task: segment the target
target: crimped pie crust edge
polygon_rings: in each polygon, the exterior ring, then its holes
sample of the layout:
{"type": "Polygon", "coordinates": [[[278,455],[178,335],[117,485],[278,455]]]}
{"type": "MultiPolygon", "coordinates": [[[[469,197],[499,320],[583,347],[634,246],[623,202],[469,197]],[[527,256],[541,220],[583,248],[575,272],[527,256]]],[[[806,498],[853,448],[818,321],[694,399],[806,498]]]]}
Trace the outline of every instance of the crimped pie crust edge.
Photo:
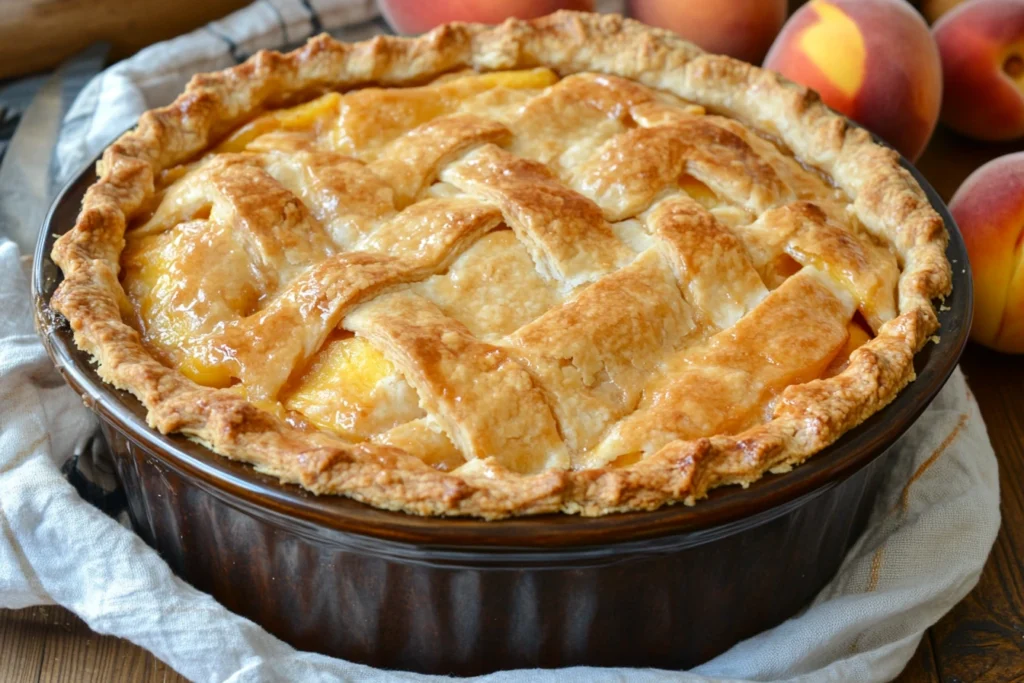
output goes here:
{"type": "Polygon", "coordinates": [[[889,403],[914,376],[913,357],[939,327],[932,299],[949,294],[952,272],[944,254],[948,236],[942,221],[894,151],[874,143],[869,134],[827,108],[814,93],[771,72],[722,56],[709,55],[671,33],[616,16],[562,12],[531,21],[510,20],[497,27],[453,23],[414,39],[385,36],[347,45],[322,34],[288,55],[264,50],[239,66],[216,73],[196,75],[172,105],[144,113],[137,127],[111,144],[98,164],[99,181],[87,190],[76,226],[57,241],[51,255],[65,276],[50,304],[70,321],[77,346],[95,356],[102,379],[137,396],[147,408],[149,425],[163,433],[180,432],[217,452],[319,494],[341,494],[383,508],[424,515],[465,515],[490,518],[561,511],[589,515],[652,509],[681,500],[691,504],[718,485],[753,482],[769,470],[782,471],[800,463],[889,403]],[[295,429],[227,390],[202,387],[152,358],[137,331],[121,320],[126,301],[117,277],[127,220],[153,193],[157,173],[192,157],[254,114],[321,90],[419,83],[455,69],[503,70],[547,65],[561,75],[590,70],[624,77],[732,115],[781,139],[797,156],[827,172],[851,198],[860,222],[895,245],[902,267],[898,296],[899,314],[850,357],[849,367],[836,376],[786,388],[776,404],[773,419],[739,434],[678,442],[631,466],[522,475],[492,467],[486,475],[442,473],[398,449],[370,443],[352,445],[324,432],[308,433],[295,429]]]}

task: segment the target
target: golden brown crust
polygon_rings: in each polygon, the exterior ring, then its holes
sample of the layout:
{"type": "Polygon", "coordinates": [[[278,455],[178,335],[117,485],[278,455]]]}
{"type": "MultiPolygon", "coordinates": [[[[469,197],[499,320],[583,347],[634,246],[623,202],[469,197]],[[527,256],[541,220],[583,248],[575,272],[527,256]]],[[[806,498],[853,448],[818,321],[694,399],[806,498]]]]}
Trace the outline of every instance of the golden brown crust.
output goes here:
{"type": "Polygon", "coordinates": [[[755,269],[742,242],[699,203],[685,195],[679,194],[668,197],[653,208],[648,220],[679,280],[687,283],[689,298],[712,324],[721,330],[730,327],[751,310],[769,293],[755,269]]]}
{"type": "Polygon", "coordinates": [[[345,327],[363,336],[380,349],[417,391],[422,408],[441,422],[459,450],[471,458],[484,458],[493,453],[496,460],[513,471],[527,472],[534,468],[568,467],[569,460],[550,409],[542,393],[522,366],[501,348],[476,339],[463,325],[448,317],[429,301],[410,293],[402,292],[375,299],[359,308],[346,318],[345,327]],[[548,456],[530,464],[530,456],[542,452],[548,456]]]}
{"type": "MultiPolygon", "coordinates": [[[[472,515],[490,518],[558,511],[595,515],[697,500],[718,484],[754,481],[766,471],[800,463],[892,400],[913,377],[913,356],[938,328],[932,299],[949,293],[951,273],[944,253],[947,237],[942,221],[892,151],[874,144],[868,134],[827,109],[814,94],[774,74],[726,57],[708,55],[670,33],[613,16],[561,12],[530,22],[511,20],[497,27],[457,24],[441,27],[415,40],[381,36],[362,43],[344,45],[322,35],[289,55],[263,51],[234,69],[194,77],[183,95],[167,107],[144,113],[137,127],[107,148],[98,167],[100,180],[88,190],[76,227],[58,240],[52,256],[66,275],[51,304],[69,319],[78,345],[96,357],[101,378],[136,395],[146,407],[150,425],[163,432],[180,431],[221,453],[319,493],[343,494],[381,507],[419,514],[472,515]],[[734,435],[669,441],[657,453],[627,467],[516,474],[487,458],[455,475],[440,471],[395,446],[366,442],[354,445],[326,433],[297,430],[229,390],[201,387],[158,361],[144,348],[139,333],[121,319],[124,295],[117,277],[127,220],[153,197],[158,173],[194,157],[259,111],[303,100],[322,91],[420,83],[456,69],[494,70],[532,67],[547,65],[563,76],[587,70],[630,80],[731,115],[777,137],[804,160],[830,175],[853,200],[856,214],[866,228],[894,245],[902,268],[897,301],[899,315],[879,326],[876,337],[853,353],[847,368],[836,376],[786,387],[775,406],[772,419],[734,435]]],[[[585,264],[602,271],[624,265],[616,248],[600,228],[579,245],[571,235],[546,234],[525,215],[522,227],[539,259],[570,279],[591,280],[585,264]]],[[[325,335],[349,309],[383,286],[351,286],[342,306],[334,292],[325,326],[308,334],[325,335]]],[[[381,269],[389,283],[402,281],[416,265],[393,259],[364,256],[348,265],[358,271],[381,269]]],[[[745,142],[724,127],[712,131],[726,148],[746,161],[745,142]]],[[[484,147],[485,171],[511,162],[498,147],[484,147]]],[[[427,182],[407,168],[394,169],[410,192],[427,182]]],[[[495,142],[505,134],[500,128],[481,126],[473,140],[495,142]]],[[[425,164],[430,174],[454,149],[441,145],[425,164]]],[[[281,344],[280,353],[305,354],[311,342],[281,344]]],[[[769,194],[753,198],[761,205],[772,204],[775,183],[758,183],[769,194]]],[[[507,187],[497,201],[515,202],[516,187],[507,187]]],[[[771,178],[773,170],[757,167],[757,177],[771,178]]],[[[589,215],[599,207],[579,205],[589,215]]]]}
{"type": "Polygon", "coordinates": [[[632,255],[616,238],[597,205],[588,198],[565,187],[544,164],[521,158],[494,145],[487,145],[472,152],[442,173],[441,178],[473,196],[491,201],[500,208],[510,226],[527,248],[542,271],[557,279],[574,285],[596,279],[618,266],[624,265],[632,255]]]}
{"type": "Polygon", "coordinates": [[[548,392],[566,442],[574,453],[590,450],[606,427],[635,409],[646,380],[658,370],[659,363],[666,353],[687,344],[695,327],[691,310],[680,294],[678,284],[667,266],[656,252],[649,251],[639,255],[632,264],[609,275],[581,291],[576,297],[551,310],[511,335],[510,346],[548,392]]]}

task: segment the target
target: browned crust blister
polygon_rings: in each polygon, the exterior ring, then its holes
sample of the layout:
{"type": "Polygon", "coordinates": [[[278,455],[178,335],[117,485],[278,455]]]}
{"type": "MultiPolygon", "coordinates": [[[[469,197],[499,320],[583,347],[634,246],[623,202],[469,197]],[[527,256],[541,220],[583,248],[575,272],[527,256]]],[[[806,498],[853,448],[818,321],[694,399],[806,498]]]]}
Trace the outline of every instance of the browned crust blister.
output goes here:
{"type": "Polygon", "coordinates": [[[900,166],[896,152],[875,144],[867,133],[826,108],[813,93],[774,74],[726,57],[709,55],[668,32],[615,16],[561,12],[533,21],[510,20],[496,27],[452,23],[415,39],[380,36],[362,43],[342,44],[323,34],[292,53],[260,52],[240,66],[217,73],[197,75],[172,105],[144,113],[137,127],[108,147],[98,165],[99,181],[88,189],[76,226],[57,241],[52,255],[66,277],[50,303],[69,320],[78,346],[95,356],[102,379],[137,396],[147,408],[149,425],[164,433],[178,431],[225,455],[318,493],[341,494],[384,508],[425,515],[468,515],[491,518],[559,511],[589,515],[656,508],[667,503],[699,500],[714,486],[755,481],[767,470],[797,465],[890,402],[914,376],[913,357],[939,327],[932,301],[949,293],[951,278],[945,227],[912,177],[900,166]],[[485,473],[445,474],[399,449],[372,443],[353,445],[326,433],[299,431],[229,391],[202,387],[157,361],[146,350],[137,331],[121,319],[124,294],[117,276],[127,220],[154,194],[157,173],[192,158],[259,111],[305,99],[319,92],[364,86],[417,84],[457,69],[496,70],[548,66],[563,76],[585,70],[620,76],[729,114],[778,138],[798,156],[829,174],[852,199],[860,222],[895,246],[901,264],[897,317],[882,325],[875,338],[854,352],[840,375],[788,387],[775,405],[773,419],[736,435],[676,442],[630,467],[519,475],[491,465],[485,473]]]}

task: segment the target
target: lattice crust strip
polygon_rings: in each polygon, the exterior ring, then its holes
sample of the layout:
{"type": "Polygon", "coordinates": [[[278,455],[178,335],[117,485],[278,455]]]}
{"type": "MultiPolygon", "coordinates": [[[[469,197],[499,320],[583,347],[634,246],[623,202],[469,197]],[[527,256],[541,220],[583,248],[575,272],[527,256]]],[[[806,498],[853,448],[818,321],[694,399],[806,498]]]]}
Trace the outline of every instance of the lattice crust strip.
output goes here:
{"type": "Polygon", "coordinates": [[[238,69],[196,78],[176,105],[149,113],[106,153],[75,230],[59,240],[53,255],[67,277],[53,303],[71,321],[79,344],[97,356],[102,377],[142,398],[156,429],[183,432],[221,452],[320,493],[339,493],[406,512],[494,517],[559,510],[594,514],[695,500],[720,483],[753,481],[767,470],[797,464],[889,401],[913,375],[912,356],[937,326],[930,299],[949,291],[944,229],[894,157],[787,82],[729,58],[711,57],[669,35],[620,18],[560,13],[535,22],[446,27],[417,40],[384,38],[348,47],[320,37],[290,56],[262,53],[238,69]],[[300,105],[260,113],[271,90],[281,100],[318,89],[334,90],[300,105]]]}

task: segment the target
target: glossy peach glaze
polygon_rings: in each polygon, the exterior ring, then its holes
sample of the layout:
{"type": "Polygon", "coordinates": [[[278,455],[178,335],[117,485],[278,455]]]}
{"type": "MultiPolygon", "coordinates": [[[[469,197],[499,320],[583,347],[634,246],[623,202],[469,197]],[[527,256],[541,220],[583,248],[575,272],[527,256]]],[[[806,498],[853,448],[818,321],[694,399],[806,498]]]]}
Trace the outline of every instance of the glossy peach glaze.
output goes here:
{"type": "MultiPolygon", "coordinates": [[[[450,74],[424,87],[329,92],[292,108],[266,112],[233,131],[202,159],[164,172],[155,202],[133,222],[122,258],[126,311],[152,353],[200,385],[233,389],[294,424],[323,429],[354,441],[370,439],[399,447],[446,471],[462,465],[464,457],[423,407],[416,391],[379,346],[362,334],[336,328],[324,338],[303,336],[303,320],[281,314],[280,300],[305,301],[301,286],[313,267],[365,249],[387,248],[385,223],[401,213],[397,190],[364,173],[367,167],[393,172],[382,160],[404,133],[459,112],[471,101],[474,111],[530,111],[523,103],[560,81],[549,69],[510,72],[450,74]]],[[[821,174],[782,154],[776,171],[803,201],[756,215],[727,197],[729,190],[699,165],[684,166],[669,180],[677,190],[675,210],[661,209],[658,237],[682,249],[699,250],[702,239],[716,252],[733,250],[752,285],[740,307],[735,326],[707,319],[684,301],[675,283],[658,304],[677,318],[664,357],[647,386],[606,367],[579,387],[604,405],[615,393],[628,416],[609,433],[598,431],[582,440],[576,466],[629,465],[670,439],[736,432],[764,420],[775,398],[789,385],[835,374],[892,312],[878,293],[894,288],[894,272],[875,266],[881,252],[857,225],[843,226],[809,203],[811,199],[828,208],[844,199],[821,174]],[[652,437],[644,421],[661,412],[672,429],[652,437]],[[693,216],[705,216],[700,239],[693,216]]],[[[498,218],[492,229],[445,269],[408,285],[421,296],[446,302],[443,310],[480,338],[504,342],[533,373],[545,372],[545,359],[530,357],[516,345],[579,321],[573,304],[587,296],[598,297],[600,285],[557,287],[535,271],[533,257],[498,218]],[[515,310],[499,310],[503,296],[513,296],[515,310]]],[[[840,94],[854,96],[863,78],[864,54],[858,36],[828,4],[820,9],[827,27],[811,27],[801,40],[808,56],[831,39],[851,45],[851,62],[827,75],[840,94]]],[[[607,278],[609,295],[619,295],[634,273],[655,279],[672,276],[666,261],[652,251],[607,278]]],[[[615,223],[616,233],[637,250],[645,249],[652,235],[637,233],[637,218],[615,223]]],[[[453,186],[440,181],[418,200],[452,201],[453,186]]],[[[753,150],[778,156],[776,143],[750,133],[753,150]]],[[[332,313],[311,297],[302,314],[326,320],[332,313]]],[[[709,296],[697,279],[686,296],[695,302],[709,296]]],[[[643,312],[626,312],[616,326],[636,325],[643,312]]],[[[701,126],[702,108],[690,106],[685,115],[701,126]]],[[[681,259],[673,267],[699,269],[701,261],[681,259]]]]}

